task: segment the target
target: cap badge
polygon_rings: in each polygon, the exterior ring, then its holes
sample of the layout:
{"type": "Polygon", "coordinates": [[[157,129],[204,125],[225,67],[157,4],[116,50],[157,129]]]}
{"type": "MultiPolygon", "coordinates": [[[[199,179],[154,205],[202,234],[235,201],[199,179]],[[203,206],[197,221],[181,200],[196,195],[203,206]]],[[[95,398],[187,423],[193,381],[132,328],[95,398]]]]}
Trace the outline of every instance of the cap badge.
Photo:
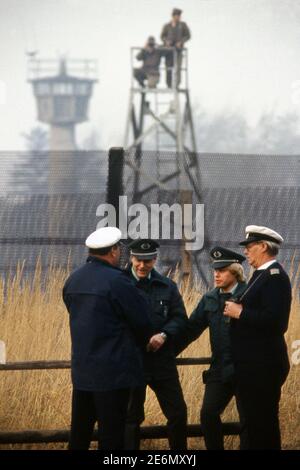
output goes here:
{"type": "Polygon", "coordinates": [[[148,243],[143,243],[142,245],[141,243],[141,247],[143,250],[147,250],[152,246],[148,243]]]}
{"type": "Polygon", "coordinates": [[[213,254],[213,255],[215,258],[219,258],[223,255],[219,252],[221,251],[215,251],[213,254]]]}

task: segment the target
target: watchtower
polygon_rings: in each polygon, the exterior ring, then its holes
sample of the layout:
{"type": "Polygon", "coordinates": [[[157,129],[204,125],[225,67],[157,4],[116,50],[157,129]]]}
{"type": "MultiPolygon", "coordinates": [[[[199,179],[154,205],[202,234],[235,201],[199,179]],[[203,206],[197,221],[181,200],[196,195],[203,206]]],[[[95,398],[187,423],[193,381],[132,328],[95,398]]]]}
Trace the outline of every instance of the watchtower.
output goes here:
{"type": "Polygon", "coordinates": [[[48,218],[49,224],[48,233],[52,238],[61,236],[62,214],[63,195],[76,193],[78,172],[75,164],[74,153],[76,146],[75,129],[76,125],[88,120],[88,107],[97,75],[97,63],[93,60],[67,60],[63,58],[58,60],[46,59],[39,60],[34,56],[29,58],[28,65],[28,80],[32,85],[37,104],[37,116],[38,120],[50,126],[50,146],[48,158],[48,191],[49,197],[48,210],[49,214],[48,218]]]}
{"type": "Polygon", "coordinates": [[[38,120],[51,126],[50,131],[50,148],[53,150],[71,150],[76,148],[75,137],[75,125],[88,120],[88,105],[93,89],[93,85],[96,81],[96,62],[91,60],[69,60],[68,62],[63,58],[56,60],[46,59],[42,60],[33,58],[28,61],[28,80],[32,83],[34,95],[37,101],[38,120]]]}
{"type": "MultiPolygon", "coordinates": [[[[186,48],[179,52],[174,48],[159,47],[162,55],[173,54],[172,66],[168,69],[163,59],[159,68],[160,81],[154,80],[149,74],[145,87],[140,86],[134,80],[135,58],[141,48],[133,47],[131,51],[131,83],[124,145],[130,176],[134,203],[140,201],[141,197],[155,189],[166,191],[179,191],[181,204],[191,203],[193,197],[191,189],[191,184],[196,201],[200,202],[199,192],[200,176],[198,167],[196,142],[190,98],[188,79],[188,52],[186,48]],[[148,150],[155,150],[155,161],[151,161],[151,165],[143,160],[143,151],[148,150]],[[167,86],[165,75],[172,74],[171,86],[167,86]]],[[[189,254],[183,250],[181,267],[184,274],[189,273],[191,269],[190,258],[189,254]]]]}

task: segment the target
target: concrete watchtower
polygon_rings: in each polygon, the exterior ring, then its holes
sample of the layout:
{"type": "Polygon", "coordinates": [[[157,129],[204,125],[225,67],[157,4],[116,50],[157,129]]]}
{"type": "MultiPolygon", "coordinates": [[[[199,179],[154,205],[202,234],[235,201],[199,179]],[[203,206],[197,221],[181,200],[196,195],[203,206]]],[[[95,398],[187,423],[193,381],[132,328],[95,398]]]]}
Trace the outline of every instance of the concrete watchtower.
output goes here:
{"type": "Polygon", "coordinates": [[[68,225],[64,218],[63,205],[64,195],[76,193],[79,173],[75,161],[74,151],[76,151],[75,126],[80,123],[88,120],[88,107],[97,75],[97,65],[95,60],[71,60],[61,59],[57,60],[37,59],[34,55],[29,58],[28,65],[28,80],[32,85],[37,104],[37,120],[50,125],[50,146],[48,158],[48,193],[49,197],[48,208],[49,218],[48,236],[57,237],[61,236],[63,226],[68,232],[68,225]]]}
{"type": "Polygon", "coordinates": [[[55,60],[48,60],[30,59],[28,65],[28,79],[32,84],[37,103],[38,120],[42,122],[50,125],[50,146],[51,150],[73,150],[76,148],[75,137],[75,125],[88,120],[88,105],[93,89],[93,85],[96,81],[96,65],[95,61],[89,60],[69,60],[68,62],[63,58],[57,61],[55,60]]]}
{"type": "Polygon", "coordinates": [[[76,149],[75,126],[80,123],[88,120],[88,107],[97,74],[97,65],[95,60],[67,60],[63,58],[58,60],[42,59],[31,57],[28,62],[28,80],[32,85],[37,104],[37,116],[38,120],[50,126],[49,184],[49,191],[53,193],[62,192],[73,192],[76,182],[73,153],[76,149]]]}

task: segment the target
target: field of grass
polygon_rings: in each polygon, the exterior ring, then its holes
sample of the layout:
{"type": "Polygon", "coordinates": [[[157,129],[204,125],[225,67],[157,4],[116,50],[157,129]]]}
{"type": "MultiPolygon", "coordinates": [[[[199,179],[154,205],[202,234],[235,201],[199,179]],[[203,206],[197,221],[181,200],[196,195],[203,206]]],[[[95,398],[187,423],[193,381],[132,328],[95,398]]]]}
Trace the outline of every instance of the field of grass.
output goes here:
{"type": "MultiPolygon", "coordinates": [[[[32,281],[26,280],[22,274],[22,266],[14,278],[0,280],[0,337],[6,344],[8,362],[42,360],[68,360],[70,356],[70,345],[68,316],[61,298],[61,289],[67,274],[65,270],[52,266],[48,270],[46,279],[42,276],[39,264],[32,281]]],[[[69,370],[40,371],[0,371],[0,431],[14,431],[19,430],[68,428],[70,424],[70,407],[71,387],[69,370]]],[[[280,413],[283,449],[300,449],[300,365],[292,365],[288,379],[283,388],[280,413]]],[[[189,414],[189,423],[199,423],[199,412],[203,395],[203,386],[201,382],[201,373],[206,366],[180,366],[179,371],[189,414]]],[[[289,327],[286,337],[291,357],[293,341],[300,340],[300,311],[299,300],[295,291],[289,327]]],[[[147,395],[145,424],[163,424],[165,420],[151,391],[147,395]]],[[[189,346],[182,355],[183,357],[204,356],[211,355],[207,332],[200,339],[189,346]]],[[[197,303],[202,291],[201,286],[183,289],[184,300],[189,314],[197,303]]],[[[27,448],[45,449],[50,448],[65,448],[64,444],[39,445],[1,445],[0,449],[27,448]]],[[[168,449],[166,440],[143,441],[142,448],[153,449],[168,449]]],[[[223,415],[223,421],[233,421],[237,419],[235,405],[231,403],[223,415]]],[[[227,449],[238,449],[238,438],[228,436],[225,440],[227,449]]],[[[203,449],[203,439],[189,439],[189,448],[194,449],[203,449]]]]}

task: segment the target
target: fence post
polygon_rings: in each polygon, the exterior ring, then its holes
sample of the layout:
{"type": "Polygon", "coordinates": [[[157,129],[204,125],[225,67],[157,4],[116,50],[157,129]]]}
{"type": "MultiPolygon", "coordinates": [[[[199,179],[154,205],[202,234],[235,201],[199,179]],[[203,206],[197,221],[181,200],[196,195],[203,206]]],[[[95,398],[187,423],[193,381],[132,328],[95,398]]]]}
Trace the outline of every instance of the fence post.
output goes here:
{"type": "Polygon", "coordinates": [[[6,350],[5,343],[4,341],[0,340],[0,364],[6,364],[6,350]]]}

